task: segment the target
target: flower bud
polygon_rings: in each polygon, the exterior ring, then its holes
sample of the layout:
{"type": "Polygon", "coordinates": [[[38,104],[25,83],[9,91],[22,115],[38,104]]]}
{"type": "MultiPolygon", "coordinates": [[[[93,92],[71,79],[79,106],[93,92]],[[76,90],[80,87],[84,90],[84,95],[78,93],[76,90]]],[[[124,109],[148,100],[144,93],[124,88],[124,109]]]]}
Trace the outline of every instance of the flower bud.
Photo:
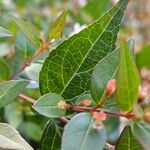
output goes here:
{"type": "Polygon", "coordinates": [[[82,101],[78,104],[81,106],[89,106],[92,102],[93,101],[87,99],[82,101]]]}
{"type": "Polygon", "coordinates": [[[65,101],[61,101],[58,103],[58,107],[62,109],[68,109],[69,107],[69,103],[68,105],[65,101]]]}
{"type": "Polygon", "coordinates": [[[106,120],[107,115],[103,112],[93,112],[93,118],[96,119],[103,121],[106,120]]]}
{"type": "Polygon", "coordinates": [[[111,79],[113,80],[109,80],[106,86],[106,92],[105,93],[106,97],[108,97],[113,93],[115,92],[116,88],[116,79],[111,79]]]}

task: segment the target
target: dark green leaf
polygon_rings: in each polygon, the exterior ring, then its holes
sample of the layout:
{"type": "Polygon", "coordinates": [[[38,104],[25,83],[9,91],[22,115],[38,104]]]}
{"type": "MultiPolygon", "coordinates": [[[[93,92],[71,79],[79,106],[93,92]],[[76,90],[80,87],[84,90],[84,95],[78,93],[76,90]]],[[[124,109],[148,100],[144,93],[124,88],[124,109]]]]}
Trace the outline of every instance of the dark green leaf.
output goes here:
{"type": "Polygon", "coordinates": [[[30,41],[35,45],[38,46],[40,46],[41,42],[40,33],[38,29],[32,24],[23,20],[17,18],[12,15],[10,15],[12,19],[20,29],[25,35],[29,40],[30,41]]]}
{"type": "Polygon", "coordinates": [[[141,150],[143,149],[139,142],[136,140],[132,133],[131,128],[130,126],[126,126],[122,132],[119,139],[118,140],[115,147],[115,150],[141,150]]]}
{"type": "MultiPolygon", "coordinates": [[[[118,68],[118,64],[119,52],[120,47],[119,47],[101,60],[96,66],[93,71],[91,81],[91,93],[93,98],[96,103],[99,103],[102,99],[105,92],[105,89],[108,81],[116,78],[116,73],[118,68]]],[[[131,48],[132,53],[134,50],[134,39],[132,38],[127,41],[128,45],[128,47],[131,48]]]]}
{"type": "Polygon", "coordinates": [[[137,140],[141,143],[144,148],[144,150],[149,150],[150,148],[150,124],[146,123],[142,122],[144,123],[136,123],[136,122],[132,124],[131,127],[133,135],[135,136],[137,140]]]}
{"type": "Polygon", "coordinates": [[[61,38],[62,36],[63,31],[65,27],[66,20],[67,10],[64,10],[62,13],[55,21],[52,25],[50,29],[50,38],[52,39],[61,38]]]}
{"type": "Polygon", "coordinates": [[[15,49],[17,56],[21,59],[28,59],[34,54],[37,49],[32,43],[27,40],[25,36],[21,33],[17,34],[17,36],[15,42],[15,49]]]}
{"type": "Polygon", "coordinates": [[[0,37],[12,37],[14,35],[9,31],[0,26],[0,37]]]}
{"type": "Polygon", "coordinates": [[[123,40],[121,49],[120,51],[119,66],[117,74],[117,87],[116,92],[117,100],[118,104],[122,110],[126,111],[130,111],[133,107],[134,104],[137,100],[138,96],[138,92],[140,81],[140,79],[139,74],[133,59],[130,52],[129,51],[127,45],[125,41],[124,42],[123,40]]]}
{"type": "Polygon", "coordinates": [[[18,80],[11,80],[0,84],[0,107],[3,107],[7,105],[14,100],[21,91],[27,86],[28,82],[29,81],[21,80],[16,81],[18,80]]]}
{"type": "Polygon", "coordinates": [[[137,53],[136,58],[136,63],[138,67],[149,67],[150,69],[150,45],[147,45],[146,47],[145,45],[139,53],[137,53]]]}
{"type": "Polygon", "coordinates": [[[11,75],[11,71],[9,66],[5,60],[4,59],[0,59],[0,81],[5,81],[9,79],[11,75]]]}
{"type": "Polygon", "coordinates": [[[108,54],[115,49],[115,43],[119,29],[119,25],[123,15],[125,9],[128,2],[128,0],[120,0],[112,9],[101,18],[88,27],[77,34],[71,37],[67,40],[61,43],[57,48],[52,51],[49,56],[46,60],[40,73],[40,89],[42,94],[53,92],[58,93],[66,99],[70,99],[74,97],[82,94],[89,90],[90,84],[89,86],[90,75],[92,71],[94,66],[104,57],[108,54]]]}
{"type": "Polygon", "coordinates": [[[53,93],[49,93],[47,94],[46,94],[39,98],[36,103],[32,106],[34,110],[41,114],[42,115],[47,116],[45,117],[55,118],[60,117],[64,115],[65,115],[66,110],[64,109],[60,109],[58,106],[58,104],[59,102],[64,100],[63,97],[60,96],[60,95],[53,93]]]}
{"type": "Polygon", "coordinates": [[[4,150],[8,149],[7,150],[9,149],[10,150],[33,150],[33,149],[20,135],[17,130],[9,125],[4,123],[0,123],[0,149],[4,150]]]}
{"type": "Polygon", "coordinates": [[[63,130],[63,125],[61,124],[57,121],[52,120],[48,122],[45,127],[44,130],[40,143],[40,150],[60,150],[61,144],[61,138],[63,130]]]}
{"type": "Polygon", "coordinates": [[[105,130],[102,126],[100,129],[97,129],[93,128],[93,124],[94,122],[92,117],[91,114],[87,113],[80,113],[76,115],[75,115],[66,126],[65,126],[63,135],[62,144],[61,150],[103,150],[104,146],[105,146],[106,134],[105,130]]]}

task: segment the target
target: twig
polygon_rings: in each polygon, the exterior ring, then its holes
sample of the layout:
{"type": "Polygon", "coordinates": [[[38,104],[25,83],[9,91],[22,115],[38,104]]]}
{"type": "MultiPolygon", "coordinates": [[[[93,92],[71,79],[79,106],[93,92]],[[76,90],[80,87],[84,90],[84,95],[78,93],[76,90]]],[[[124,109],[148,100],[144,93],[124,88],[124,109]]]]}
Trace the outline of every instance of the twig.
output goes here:
{"type": "Polygon", "coordinates": [[[29,103],[33,104],[37,101],[23,94],[19,94],[18,97],[24,101],[28,102],[29,103]]]}

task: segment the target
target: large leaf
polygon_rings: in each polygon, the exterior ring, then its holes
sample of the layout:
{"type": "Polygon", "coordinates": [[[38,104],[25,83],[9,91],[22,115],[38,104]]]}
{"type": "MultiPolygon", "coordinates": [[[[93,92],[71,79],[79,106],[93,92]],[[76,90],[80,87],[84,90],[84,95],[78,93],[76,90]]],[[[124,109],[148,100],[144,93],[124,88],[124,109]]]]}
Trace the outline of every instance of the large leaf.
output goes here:
{"type": "Polygon", "coordinates": [[[64,115],[65,115],[66,110],[64,109],[60,109],[58,106],[58,104],[59,102],[64,100],[60,95],[53,93],[49,93],[47,94],[46,94],[39,98],[39,100],[37,100],[35,104],[32,106],[34,110],[41,114],[42,115],[47,116],[45,117],[55,118],[60,117],[64,115]]]}
{"type": "Polygon", "coordinates": [[[16,53],[19,58],[24,60],[25,59],[29,59],[34,54],[37,49],[31,42],[30,43],[28,39],[27,41],[27,39],[22,33],[18,33],[15,40],[15,49],[16,53]]]}
{"type": "Polygon", "coordinates": [[[64,10],[62,13],[55,21],[51,26],[50,31],[50,37],[51,39],[56,38],[61,38],[62,36],[63,31],[65,26],[66,20],[67,10],[64,10]]]}
{"type": "Polygon", "coordinates": [[[87,113],[80,113],[76,115],[75,115],[66,126],[65,126],[63,135],[62,144],[61,150],[103,150],[104,146],[105,146],[106,134],[105,129],[101,127],[102,128],[98,129],[93,128],[93,124],[94,122],[92,117],[91,114],[87,113]]]}
{"type": "Polygon", "coordinates": [[[140,79],[139,74],[132,56],[131,55],[128,49],[127,45],[125,41],[124,42],[123,40],[121,49],[120,51],[119,66],[117,74],[117,87],[116,91],[117,101],[121,109],[125,111],[130,111],[132,108],[134,104],[137,100],[138,96],[138,87],[139,89],[140,79]]]}
{"type": "MultiPolygon", "coordinates": [[[[102,99],[101,99],[103,96],[105,92],[106,86],[109,80],[114,79],[116,78],[116,74],[118,67],[119,51],[120,47],[118,47],[118,48],[102,59],[95,67],[92,74],[91,83],[91,93],[93,98],[95,102],[99,103],[102,99]]],[[[127,41],[129,49],[133,52],[130,53],[133,53],[134,49],[134,39],[132,38],[127,41]]]]}
{"type": "Polygon", "coordinates": [[[115,43],[119,29],[120,22],[122,18],[125,9],[128,2],[128,0],[120,0],[114,7],[101,18],[92,24],[87,28],[78,33],[62,43],[55,49],[51,52],[49,56],[46,60],[40,73],[40,89],[42,94],[52,92],[58,93],[62,95],[66,99],[70,99],[76,96],[80,95],[89,90],[89,86],[90,75],[92,71],[94,66],[104,57],[108,54],[115,49],[115,43]]]}
{"type": "Polygon", "coordinates": [[[146,123],[142,122],[144,123],[136,123],[136,122],[132,124],[131,127],[133,135],[135,136],[137,140],[141,143],[144,148],[144,150],[149,150],[150,148],[150,124],[146,123]]]}
{"type": "Polygon", "coordinates": [[[21,80],[16,81],[14,80],[10,80],[12,81],[8,81],[0,84],[0,107],[3,107],[7,105],[14,100],[23,89],[27,86],[28,82],[29,81],[21,80]]]}
{"type": "Polygon", "coordinates": [[[57,121],[52,120],[48,122],[45,127],[42,136],[40,143],[40,150],[60,150],[61,144],[61,138],[63,130],[63,125],[61,124],[57,121]]]}
{"type": "Polygon", "coordinates": [[[137,53],[136,58],[136,63],[138,67],[149,67],[150,69],[150,57],[149,59],[150,55],[150,45],[146,45],[146,47],[145,45],[139,53],[137,53]]]}
{"type": "Polygon", "coordinates": [[[119,139],[118,140],[115,147],[115,150],[124,150],[122,149],[127,150],[142,150],[142,147],[140,143],[135,138],[132,133],[131,128],[130,126],[126,126],[122,132],[119,139]]]}
{"type": "Polygon", "coordinates": [[[0,26],[0,37],[12,37],[14,35],[9,31],[0,26]]]}
{"type": "Polygon", "coordinates": [[[23,20],[17,18],[12,15],[10,15],[12,19],[20,29],[25,35],[34,45],[39,46],[40,46],[41,42],[40,33],[38,29],[32,24],[29,22],[27,22],[23,20]]]}
{"type": "Polygon", "coordinates": [[[19,150],[33,150],[33,149],[20,135],[17,130],[9,125],[4,123],[0,123],[0,149],[4,149],[19,150]]]}

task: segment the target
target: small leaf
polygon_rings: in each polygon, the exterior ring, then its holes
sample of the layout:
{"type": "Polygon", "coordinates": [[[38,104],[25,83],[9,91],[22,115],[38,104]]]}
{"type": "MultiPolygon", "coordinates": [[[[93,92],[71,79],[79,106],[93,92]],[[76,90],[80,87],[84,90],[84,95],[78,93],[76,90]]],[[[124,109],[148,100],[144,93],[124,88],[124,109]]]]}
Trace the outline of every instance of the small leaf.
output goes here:
{"type": "Polygon", "coordinates": [[[115,147],[115,150],[143,150],[142,146],[140,144],[135,138],[132,133],[131,128],[130,126],[126,126],[122,132],[119,139],[118,140],[115,147]]]}
{"type": "Polygon", "coordinates": [[[133,135],[135,136],[137,140],[141,143],[144,148],[144,150],[149,150],[150,148],[150,124],[146,123],[142,122],[144,123],[137,122],[137,123],[135,122],[133,123],[132,123],[131,127],[133,135]]]}
{"type": "Polygon", "coordinates": [[[75,97],[79,96],[86,92],[90,90],[90,80],[92,71],[94,67],[101,59],[105,57],[111,52],[115,49],[115,43],[119,29],[119,26],[125,9],[128,3],[128,0],[120,0],[115,6],[102,17],[88,27],[84,29],[77,34],[74,35],[63,42],[55,49],[51,51],[49,57],[45,61],[43,65],[42,69],[40,73],[40,90],[42,94],[45,94],[51,92],[57,93],[61,95],[66,99],[71,99],[75,97]]]}
{"type": "MultiPolygon", "coordinates": [[[[91,83],[91,93],[93,98],[96,103],[99,103],[102,99],[105,93],[106,86],[109,80],[113,80],[111,79],[116,78],[116,73],[118,69],[118,65],[119,53],[120,47],[118,47],[118,48],[109,54],[100,61],[95,67],[92,74],[91,83]]],[[[134,41],[133,43],[134,39],[132,38],[127,41],[129,49],[130,47],[132,52],[133,54],[134,41]]]]}
{"type": "Polygon", "coordinates": [[[16,81],[18,80],[11,80],[0,84],[0,107],[3,107],[7,105],[14,100],[21,91],[27,86],[28,82],[29,81],[21,80],[16,81]]]}
{"type": "Polygon", "coordinates": [[[14,149],[19,150],[33,150],[33,148],[22,138],[17,130],[9,125],[4,123],[0,123],[0,149],[12,149],[16,150],[14,149]]]}
{"type": "Polygon", "coordinates": [[[28,39],[26,39],[26,37],[22,34],[24,33],[18,33],[15,40],[15,48],[16,54],[19,58],[24,60],[25,59],[30,59],[37,49],[37,47],[35,47],[31,42],[30,43],[28,39]]]}
{"type": "Polygon", "coordinates": [[[54,120],[50,120],[46,125],[44,129],[44,131],[42,137],[40,141],[40,150],[48,150],[52,149],[51,150],[55,149],[56,150],[60,150],[61,144],[61,138],[63,130],[63,125],[59,123],[60,122],[54,120]]]}
{"type": "Polygon", "coordinates": [[[92,114],[86,113],[80,113],[76,115],[69,121],[69,123],[65,126],[62,141],[62,145],[61,150],[103,150],[104,146],[105,146],[106,134],[105,129],[103,128],[97,129],[93,128],[93,125],[94,121],[91,115],[92,114]]]}
{"type": "Polygon", "coordinates": [[[67,10],[64,10],[62,13],[55,21],[51,26],[50,31],[50,38],[52,39],[61,38],[62,36],[63,31],[65,27],[66,20],[67,10]]]}
{"type": "Polygon", "coordinates": [[[138,90],[140,82],[140,79],[138,71],[131,55],[128,49],[127,45],[125,41],[124,42],[123,40],[122,45],[120,52],[120,55],[119,66],[117,74],[117,88],[116,92],[117,100],[118,104],[122,110],[127,111],[133,110],[132,109],[134,104],[137,100],[138,96],[138,90]]]}
{"type": "Polygon", "coordinates": [[[53,93],[50,93],[46,94],[39,98],[37,102],[32,106],[34,110],[41,114],[42,115],[43,115],[50,118],[55,118],[60,117],[65,115],[66,110],[64,109],[60,109],[58,106],[58,104],[59,102],[64,100],[63,97],[60,96],[60,95],[53,93]]]}
{"type": "Polygon", "coordinates": [[[23,20],[17,18],[12,15],[10,15],[12,19],[20,29],[25,35],[29,40],[30,41],[36,46],[40,46],[41,42],[40,33],[38,29],[32,24],[23,20]]]}
{"type": "Polygon", "coordinates": [[[140,52],[136,54],[136,63],[138,67],[146,67],[150,68],[150,45],[146,45],[148,46],[144,46],[140,52]]]}
{"type": "Polygon", "coordinates": [[[9,31],[0,26],[0,37],[12,37],[14,35],[9,31]]]}
{"type": "Polygon", "coordinates": [[[9,79],[11,75],[11,71],[9,66],[5,60],[4,59],[0,59],[0,81],[5,81],[9,79]]]}

